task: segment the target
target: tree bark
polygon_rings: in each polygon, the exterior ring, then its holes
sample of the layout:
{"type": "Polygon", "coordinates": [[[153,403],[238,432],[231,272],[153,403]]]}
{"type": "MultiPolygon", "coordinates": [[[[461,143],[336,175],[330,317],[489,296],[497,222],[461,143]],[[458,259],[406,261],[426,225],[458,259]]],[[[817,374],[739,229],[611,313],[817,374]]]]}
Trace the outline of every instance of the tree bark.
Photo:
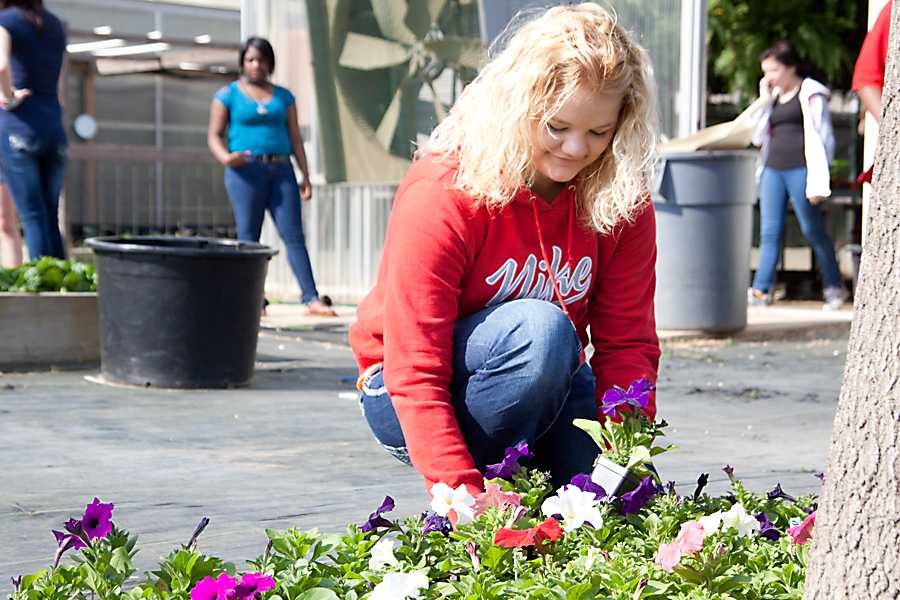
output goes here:
{"type": "Polygon", "coordinates": [[[900,255],[900,59],[900,8],[893,9],[884,98],[884,109],[875,161],[873,198],[855,303],[856,312],[849,339],[848,354],[813,538],[804,598],[808,600],[870,599],[900,599],[900,449],[897,444],[900,427],[900,255]]]}

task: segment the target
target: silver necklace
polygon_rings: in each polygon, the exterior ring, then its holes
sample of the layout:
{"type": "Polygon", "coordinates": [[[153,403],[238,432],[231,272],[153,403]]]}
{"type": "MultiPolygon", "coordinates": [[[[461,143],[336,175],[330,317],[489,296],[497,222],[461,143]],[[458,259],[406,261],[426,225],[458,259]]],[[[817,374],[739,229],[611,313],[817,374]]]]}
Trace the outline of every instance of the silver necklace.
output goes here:
{"type": "Polygon", "coordinates": [[[252,96],[249,92],[249,82],[245,77],[244,81],[248,86],[248,90],[247,94],[250,98],[252,100],[256,103],[257,107],[256,112],[260,115],[267,115],[268,111],[264,104],[264,102],[259,100],[252,96]]]}

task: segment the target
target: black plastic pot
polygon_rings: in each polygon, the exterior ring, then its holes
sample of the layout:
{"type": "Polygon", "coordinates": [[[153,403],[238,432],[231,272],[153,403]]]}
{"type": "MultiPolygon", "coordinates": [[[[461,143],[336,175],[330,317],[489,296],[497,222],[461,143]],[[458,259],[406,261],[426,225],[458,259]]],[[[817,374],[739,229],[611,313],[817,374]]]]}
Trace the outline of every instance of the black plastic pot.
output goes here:
{"type": "Polygon", "coordinates": [[[147,236],[143,237],[103,237],[87,239],[86,244],[94,250],[98,277],[101,344],[101,374],[106,381],[136,385],[175,388],[214,388],[246,386],[252,379],[268,261],[277,251],[260,244],[220,239],[147,236]]]}

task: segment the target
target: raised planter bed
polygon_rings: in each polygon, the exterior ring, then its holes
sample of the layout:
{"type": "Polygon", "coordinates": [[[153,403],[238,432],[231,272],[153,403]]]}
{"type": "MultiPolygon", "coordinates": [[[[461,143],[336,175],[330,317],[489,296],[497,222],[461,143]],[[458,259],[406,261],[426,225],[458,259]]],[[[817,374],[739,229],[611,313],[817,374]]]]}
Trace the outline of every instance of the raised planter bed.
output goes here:
{"type": "Polygon", "coordinates": [[[82,366],[100,363],[100,343],[97,294],[93,292],[4,293],[0,293],[0,329],[4,334],[3,348],[0,354],[0,370],[19,370],[82,366]]]}

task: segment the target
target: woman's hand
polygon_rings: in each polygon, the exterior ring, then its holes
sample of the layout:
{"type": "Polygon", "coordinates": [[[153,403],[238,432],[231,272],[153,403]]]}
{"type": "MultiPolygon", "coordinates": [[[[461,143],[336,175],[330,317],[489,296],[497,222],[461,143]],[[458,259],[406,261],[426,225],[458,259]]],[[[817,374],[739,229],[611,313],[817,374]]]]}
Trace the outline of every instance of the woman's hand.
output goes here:
{"type": "Polygon", "coordinates": [[[312,196],[312,188],[308,176],[304,176],[303,181],[300,185],[300,191],[301,199],[305,201],[309,201],[312,196]]]}
{"type": "Polygon", "coordinates": [[[759,82],[759,98],[767,98],[771,97],[772,93],[772,89],[766,77],[762,77],[759,82]]]}
{"type": "Polygon", "coordinates": [[[13,92],[13,97],[6,99],[2,102],[2,108],[7,111],[15,110],[24,100],[32,94],[31,89],[15,89],[13,92]]]}
{"type": "Polygon", "coordinates": [[[825,197],[821,196],[813,196],[808,198],[809,203],[814,206],[816,206],[824,202],[825,201],[825,197]]]}
{"type": "Polygon", "coordinates": [[[230,152],[222,164],[227,167],[236,168],[246,165],[251,155],[251,151],[245,151],[241,152],[230,152]]]}

